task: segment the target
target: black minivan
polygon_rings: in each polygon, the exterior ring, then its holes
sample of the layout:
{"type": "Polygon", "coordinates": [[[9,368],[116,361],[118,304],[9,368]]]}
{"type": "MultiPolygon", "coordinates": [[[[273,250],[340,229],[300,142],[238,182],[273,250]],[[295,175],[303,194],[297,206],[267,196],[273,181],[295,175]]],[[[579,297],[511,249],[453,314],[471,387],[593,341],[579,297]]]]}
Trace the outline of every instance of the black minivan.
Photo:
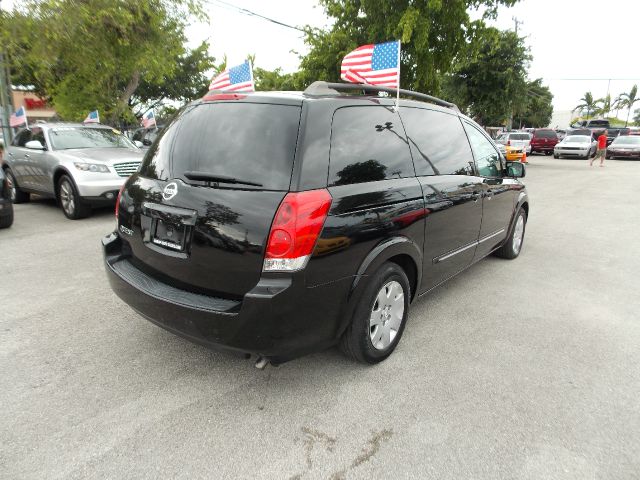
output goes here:
{"type": "Polygon", "coordinates": [[[212,93],[184,108],[159,136],[148,151],[139,172],[131,176],[122,189],[116,205],[117,230],[103,239],[106,268],[113,290],[137,312],[163,328],[201,344],[259,355],[259,362],[276,364],[337,344],[351,357],[366,363],[377,363],[390,355],[401,339],[411,301],[493,252],[510,260],[520,254],[529,207],[526,189],[517,177],[524,177],[524,164],[506,162],[488,135],[452,104],[423,94],[401,90],[404,97],[396,109],[393,98],[379,94],[392,89],[316,82],[303,92],[265,92],[246,94],[212,93]]]}

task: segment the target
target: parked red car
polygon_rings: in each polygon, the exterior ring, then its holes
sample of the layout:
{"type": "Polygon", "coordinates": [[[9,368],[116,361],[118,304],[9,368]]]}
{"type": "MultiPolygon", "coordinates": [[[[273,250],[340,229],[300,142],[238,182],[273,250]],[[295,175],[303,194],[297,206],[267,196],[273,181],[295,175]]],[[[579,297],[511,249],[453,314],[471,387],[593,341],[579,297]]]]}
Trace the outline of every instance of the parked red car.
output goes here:
{"type": "Polygon", "coordinates": [[[552,155],[555,145],[559,142],[558,137],[555,131],[551,129],[536,129],[532,132],[531,147],[531,153],[539,152],[548,155],[552,155]]]}

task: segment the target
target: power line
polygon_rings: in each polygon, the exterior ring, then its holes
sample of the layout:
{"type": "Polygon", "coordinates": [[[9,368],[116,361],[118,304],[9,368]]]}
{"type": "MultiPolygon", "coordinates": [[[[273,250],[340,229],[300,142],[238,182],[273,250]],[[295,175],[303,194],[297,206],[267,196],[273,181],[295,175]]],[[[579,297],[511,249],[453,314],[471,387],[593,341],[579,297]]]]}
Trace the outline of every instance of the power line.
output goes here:
{"type": "Polygon", "coordinates": [[[209,4],[213,6],[210,2],[215,2],[218,6],[229,7],[240,13],[250,16],[257,17],[265,20],[275,24],[281,26],[299,31],[304,33],[308,33],[302,28],[285,23],[252,11],[248,9],[232,4],[223,0],[210,0],[209,4]]]}

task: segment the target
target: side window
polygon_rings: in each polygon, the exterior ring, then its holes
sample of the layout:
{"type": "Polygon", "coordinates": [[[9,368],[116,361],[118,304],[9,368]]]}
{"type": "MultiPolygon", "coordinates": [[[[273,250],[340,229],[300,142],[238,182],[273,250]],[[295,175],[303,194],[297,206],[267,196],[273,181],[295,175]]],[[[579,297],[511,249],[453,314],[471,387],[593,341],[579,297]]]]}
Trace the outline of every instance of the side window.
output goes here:
{"type": "Polygon", "coordinates": [[[24,147],[27,142],[31,140],[31,138],[32,134],[30,130],[26,129],[25,129],[16,136],[13,143],[15,146],[24,147]]]}
{"type": "Polygon", "coordinates": [[[480,177],[498,177],[502,176],[503,168],[500,155],[489,140],[476,128],[466,123],[465,126],[476,161],[480,177]]]}
{"type": "Polygon", "coordinates": [[[329,185],[342,185],[375,181],[411,176],[415,175],[406,137],[398,114],[385,107],[377,106],[365,106],[361,107],[347,107],[336,110],[333,118],[330,156],[329,185]]]}
{"type": "Polygon", "coordinates": [[[416,169],[417,175],[474,175],[474,162],[467,138],[459,118],[455,115],[428,109],[404,107],[401,111],[416,169]]]}
{"type": "Polygon", "coordinates": [[[40,128],[33,128],[32,131],[32,135],[30,140],[35,140],[39,141],[42,145],[46,147],[46,143],[43,130],[40,128]]]}

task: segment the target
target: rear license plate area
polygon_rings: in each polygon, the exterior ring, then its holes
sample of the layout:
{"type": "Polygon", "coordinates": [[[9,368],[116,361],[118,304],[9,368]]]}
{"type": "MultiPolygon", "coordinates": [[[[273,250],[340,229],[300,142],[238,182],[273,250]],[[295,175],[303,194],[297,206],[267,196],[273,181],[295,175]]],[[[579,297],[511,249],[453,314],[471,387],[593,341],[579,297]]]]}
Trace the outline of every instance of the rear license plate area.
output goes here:
{"type": "Polygon", "coordinates": [[[151,239],[152,243],[159,246],[172,250],[181,252],[185,250],[185,243],[187,227],[183,224],[173,221],[167,221],[166,219],[156,218],[154,224],[151,239]]]}

